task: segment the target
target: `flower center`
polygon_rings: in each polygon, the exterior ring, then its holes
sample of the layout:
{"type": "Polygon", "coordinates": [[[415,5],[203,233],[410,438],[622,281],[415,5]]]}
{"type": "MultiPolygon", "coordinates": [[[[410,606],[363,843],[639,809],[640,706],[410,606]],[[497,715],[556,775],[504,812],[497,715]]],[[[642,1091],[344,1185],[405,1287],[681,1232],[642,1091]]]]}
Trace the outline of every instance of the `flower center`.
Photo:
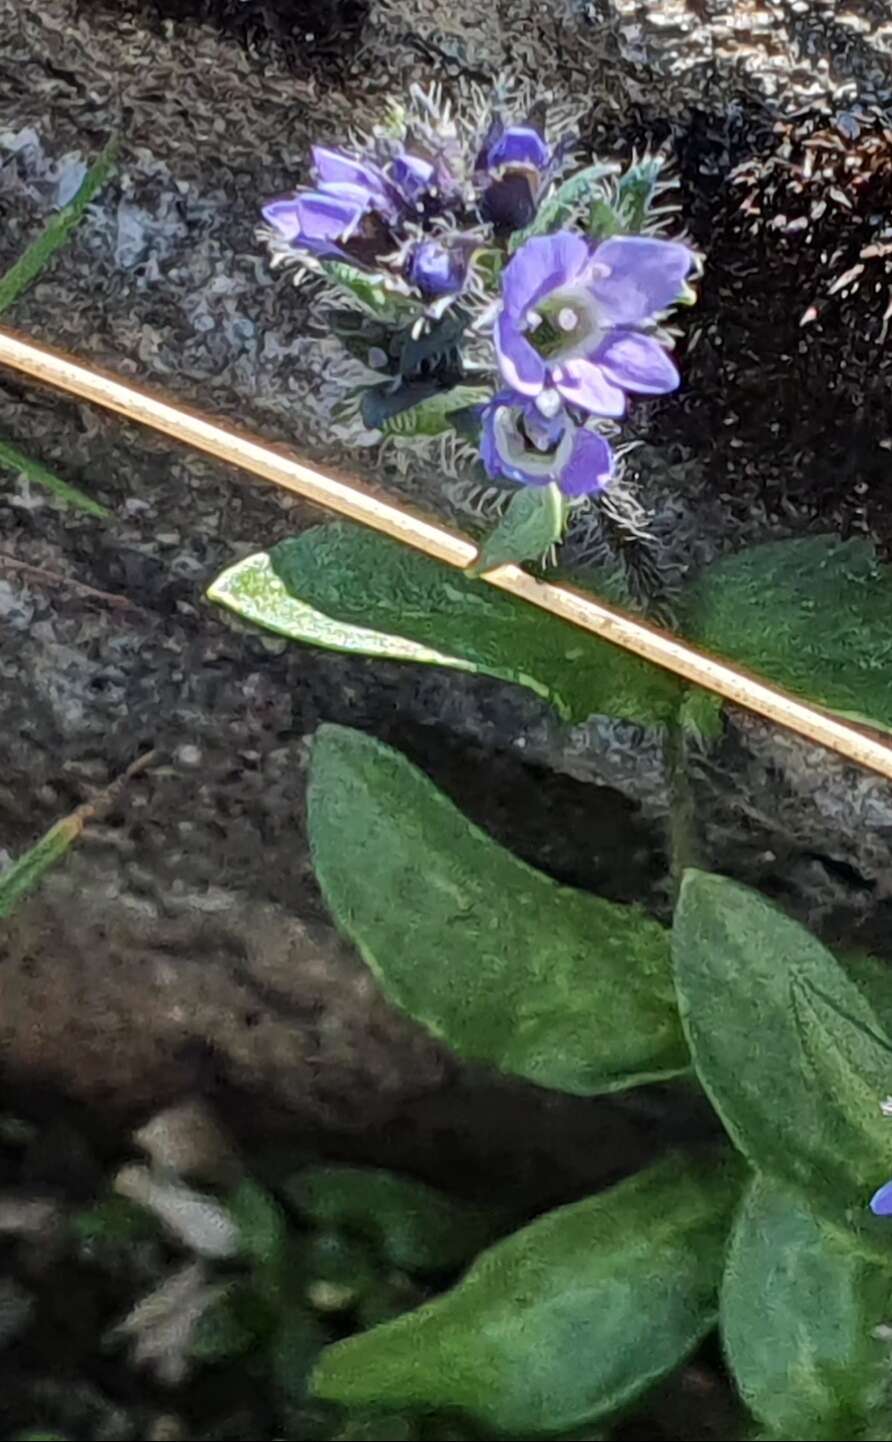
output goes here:
{"type": "Polygon", "coordinates": [[[603,333],[595,302],[590,293],[580,288],[554,292],[527,314],[525,336],[543,359],[551,361],[587,353],[596,347],[603,333]]]}
{"type": "Polygon", "coordinates": [[[503,406],[496,413],[497,448],[508,463],[529,476],[539,476],[544,481],[560,473],[568,458],[573,446],[572,428],[564,416],[547,419],[535,412],[524,412],[515,407],[503,406]]]}

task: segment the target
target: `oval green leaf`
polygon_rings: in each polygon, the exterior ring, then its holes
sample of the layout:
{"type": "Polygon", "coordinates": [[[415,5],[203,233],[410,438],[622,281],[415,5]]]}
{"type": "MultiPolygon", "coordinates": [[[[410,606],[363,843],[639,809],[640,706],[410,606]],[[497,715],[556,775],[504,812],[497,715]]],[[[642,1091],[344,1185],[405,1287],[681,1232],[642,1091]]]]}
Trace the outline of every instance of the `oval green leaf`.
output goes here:
{"type": "MultiPolygon", "coordinates": [[[[597,712],[650,725],[673,721],[681,692],[675,679],[647,663],[487,585],[377,533],[343,522],[318,527],[277,545],[270,553],[271,564],[291,598],[344,625],[400,637],[440,654],[450,664],[524,685],[549,700],[564,719],[581,722],[597,712]]],[[[220,600],[218,581],[210,594],[220,600]]]]}
{"type": "Polygon", "coordinates": [[[503,517],[493,531],[485,538],[477,558],[467,570],[466,574],[473,577],[484,575],[502,565],[541,558],[562,537],[567,515],[567,504],[555,483],[544,487],[523,487],[514,494],[503,517]]]}
{"type": "Polygon", "coordinates": [[[756,1416],[779,1436],[829,1442],[833,1439],[888,1435],[892,1419],[888,1391],[889,1351],[883,1332],[892,1316],[892,1274],[848,1248],[838,1234],[820,1223],[801,1195],[761,1175],[751,1183],[735,1226],[721,1295],[721,1324],[726,1353],[742,1397],[756,1416]]]}
{"type": "Polygon", "coordinates": [[[878,1235],[866,1205],[874,1189],[888,1177],[892,1155],[892,1129],[879,1112],[880,1099],[891,1089],[892,1046],[866,996],[822,943],[751,890],[718,876],[692,871],[684,879],[674,924],[673,945],[681,1016],[698,1075],[736,1145],[757,1168],[792,1183],[854,1237],[878,1235]]]}
{"type": "Polygon", "coordinates": [[[410,1314],[325,1350],[311,1383],[318,1397],[348,1406],[390,1406],[415,1410],[458,1409],[507,1437],[526,1437],[572,1430],[619,1410],[679,1364],[713,1326],[727,1230],[739,1186],[738,1170],[726,1164],[695,1165],[673,1157],[600,1195],[547,1214],[484,1253],[456,1288],[410,1314]]]}
{"type": "Polygon", "coordinates": [[[274,570],[268,553],[262,552],[244,558],[223,572],[207,591],[209,599],[226,607],[241,618],[291,640],[335,650],[383,658],[449,666],[457,669],[474,670],[469,663],[400,637],[360,626],[341,623],[297,599],[289,592],[274,570]]]}
{"type": "Polygon", "coordinates": [[[475,827],[403,756],[360,732],[324,725],[316,734],[311,760],[308,799],[309,833],[317,877],[334,916],[361,953],[390,999],[461,1055],[546,1086],[585,1096],[611,1091],[683,1072],[688,1062],[675,1005],[667,931],[639,910],[563,887],[512,856],[475,827]]]}
{"type": "Polygon", "coordinates": [[[686,603],[686,634],[701,645],[820,705],[885,728],[892,727],[892,572],[878,566],[873,549],[867,542],[826,536],[770,542],[725,558],[710,566],[693,587],[686,603]]]}

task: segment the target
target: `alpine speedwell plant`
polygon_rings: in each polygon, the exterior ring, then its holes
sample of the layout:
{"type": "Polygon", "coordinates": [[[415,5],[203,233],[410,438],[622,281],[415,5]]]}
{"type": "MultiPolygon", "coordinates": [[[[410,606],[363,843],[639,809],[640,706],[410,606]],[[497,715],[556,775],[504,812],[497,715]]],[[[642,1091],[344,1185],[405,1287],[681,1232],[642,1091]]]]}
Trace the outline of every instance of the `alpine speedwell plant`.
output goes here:
{"type": "Polygon", "coordinates": [[[630,396],[665,394],[680,383],[662,320],[680,300],[693,298],[687,283],[697,261],[689,246],[658,234],[674,212],[660,201],[667,187],[659,158],[647,158],[622,172],[609,162],[580,167],[578,137],[567,109],[524,100],[521,95],[473,96],[455,113],[440,90],[414,87],[407,105],[394,107],[388,121],[347,145],[313,147],[311,181],[263,206],[264,231],[275,264],[296,265],[298,280],[315,275],[325,281],[320,313],[344,342],[346,397],[338,419],[348,435],[434,453],[446,474],[478,480],[505,518],[494,544],[501,560],[535,558],[561,538],[571,507],[585,506],[617,480],[615,436],[630,396]]]}
{"type": "MultiPolygon", "coordinates": [[[[314,738],[307,817],[316,872],[329,909],[393,1003],[463,1058],[552,1090],[590,1097],[657,1082],[702,1088],[726,1139],[667,1159],[595,1196],[549,1213],[483,1251],[457,1285],[430,1302],[323,1349],[311,1378],[314,1395],[353,1409],[380,1409],[416,1420],[450,1412],[475,1435],[520,1438],[593,1435],[685,1360],[718,1322],[729,1372],[764,1436],[775,1439],[892,1437],[892,1234],[888,1217],[892,1133],[880,1107],[892,1080],[892,989],[884,966],[863,955],[837,955],[751,890],[696,868],[698,836],[686,788],[686,746],[705,747],[724,725],[719,705],[639,660],[488,585],[364,529],[337,522],[312,529],[233,565],[210,594],[242,616],[301,643],[497,677],[532,689],[568,725],[607,715],[665,736],[676,800],[670,840],[678,893],[671,929],[640,909],[560,886],[495,844],[397,752],[353,730],[324,726],[314,738]]],[[[679,379],[663,317],[683,299],[698,262],[686,244],[661,233],[659,165],[648,159],[621,173],[602,163],[578,169],[572,127],[538,107],[479,106],[476,121],[454,118],[440,95],[419,94],[369,141],[317,151],[313,183],[266,206],[272,251],[323,278],[325,313],[362,371],[353,413],[382,439],[432,446],[445,465],[471,460],[512,498],[476,569],[538,556],[562,534],[568,511],[618,486],[616,435],[632,398],[672,391],[679,379]]],[[[809,536],[723,556],[687,581],[676,610],[685,637],[829,709],[892,728],[892,671],[883,663],[892,626],[892,578],[865,541],[809,536]]]]}

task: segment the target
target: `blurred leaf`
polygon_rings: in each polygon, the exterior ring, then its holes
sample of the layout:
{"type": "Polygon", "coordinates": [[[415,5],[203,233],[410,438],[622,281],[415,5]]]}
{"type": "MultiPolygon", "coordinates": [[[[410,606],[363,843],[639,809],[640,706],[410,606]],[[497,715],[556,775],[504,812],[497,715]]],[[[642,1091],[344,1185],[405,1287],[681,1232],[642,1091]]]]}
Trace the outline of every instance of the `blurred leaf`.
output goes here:
{"type": "Polygon", "coordinates": [[[293,1401],[301,1402],[306,1398],[310,1373],[320,1354],[330,1339],[327,1331],[309,1311],[292,1307],[282,1318],[273,1341],[271,1354],[273,1375],[277,1388],[293,1401]]]}
{"type": "Polygon", "coordinates": [[[241,1284],[233,1283],[205,1310],[194,1328],[189,1345],[189,1355],[193,1360],[207,1364],[215,1364],[240,1356],[254,1348],[269,1332],[271,1323],[269,1311],[241,1284]]]}
{"type": "Polygon", "coordinates": [[[890,1131],[878,1108],[892,1075],[892,1049],[867,998],[823,945],[754,892],[723,878],[693,871],[686,873],[675,917],[674,944],[679,1004],[696,1071],[733,1140],[753,1165],[798,1187],[854,1237],[889,1236],[867,1211],[868,1198],[889,1172],[890,1131]]]}
{"type": "Polygon", "coordinates": [[[281,1263],[288,1239],[287,1224],[282,1208],[272,1195],[250,1178],[245,1178],[227,1200],[227,1209],[238,1230],[241,1253],[257,1262],[265,1265],[281,1263]]]}
{"type": "Polygon", "coordinates": [[[62,1434],[55,1432],[32,1431],[28,1431],[15,1434],[14,1442],[69,1442],[62,1434]]]}
{"type": "Polygon", "coordinates": [[[534,236],[546,234],[559,230],[581,211],[589,208],[594,198],[603,192],[603,183],[606,178],[617,173],[618,167],[614,162],[594,164],[578,172],[562,183],[552,195],[546,198],[539,206],[536,217],[524,230],[513,232],[509,244],[509,251],[514,252],[527,240],[534,236]]]}
{"type": "Polygon", "coordinates": [[[478,556],[465,573],[472,577],[480,576],[505,564],[517,564],[542,557],[562,537],[568,511],[567,503],[555,483],[544,487],[523,487],[515,492],[502,519],[486,537],[478,556]]]}
{"type": "Polygon", "coordinates": [[[143,1242],[156,1240],[161,1234],[158,1221],[151,1213],[135,1203],[119,1197],[110,1197],[92,1206],[75,1213],[71,1220],[71,1227],[80,1248],[90,1252],[94,1247],[129,1248],[143,1242]]]}
{"type": "Polygon", "coordinates": [[[682,1362],[713,1325],[727,1228],[739,1185],[737,1170],[727,1165],[696,1166],[673,1157],[600,1195],[547,1214],[484,1253],[455,1288],[415,1312],[325,1350],[311,1382],[316,1395],[343,1405],[430,1409],[459,1408],[495,1430],[516,1437],[570,1430],[617,1411],[682,1362]]]}
{"type": "Polygon", "coordinates": [[[314,1310],[324,1315],[351,1311],[374,1292],[383,1278],[382,1270],[368,1245],[360,1239],[335,1229],[317,1231],[305,1240],[300,1262],[306,1278],[304,1296],[314,1310]]]}
{"type": "Polygon", "coordinates": [[[291,596],[341,623],[401,637],[439,652],[450,664],[524,685],[549,700],[566,720],[583,720],[598,712],[652,725],[673,721],[681,690],[674,678],[624,652],[487,585],[377,533],[343,522],[312,529],[273,548],[270,563],[291,596]]]}
{"type": "Polygon", "coordinates": [[[421,1436],[415,1419],[399,1414],[384,1412],[370,1412],[368,1413],[351,1413],[336,1434],[335,1442],[412,1442],[421,1436]]]}
{"type": "Polygon", "coordinates": [[[459,385],[445,391],[438,391],[422,400],[383,419],[378,423],[384,435],[403,438],[433,437],[453,428],[451,417],[453,413],[487,401],[491,395],[491,388],[459,385]]]}
{"type": "Polygon", "coordinates": [[[88,206],[114,172],[120,140],[114,136],[106,145],[87,174],[73,199],[50,219],[43,231],[19,259],[0,279],[0,314],[13,303],[40,274],[58,251],[68,240],[85,213],[88,206]]]}
{"type": "Polygon", "coordinates": [[[6,918],[21,898],[38,885],[46,871],[58,862],[80,835],[83,829],[83,821],[76,812],[55,824],[37,843],[6,870],[0,873],[0,920],[6,918]]]}
{"type": "Polygon", "coordinates": [[[428,1298],[429,1291],[409,1276],[407,1272],[392,1272],[386,1277],[379,1277],[372,1288],[360,1299],[356,1309],[357,1330],[364,1330],[392,1320],[419,1305],[428,1298]]]}
{"type": "Polygon", "coordinates": [[[110,518],[112,512],[78,488],[65,481],[44,466],[4,440],[0,439],[0,468],[25,475],[29,481],[45,487],[65,501],[84,512],[100,519],[110,518]]]}
{"type": "Polygon", "coordinates": [[[512,856],[471,824],[429,780],[398,753],[359,732],[327,724],[315,734],[308,795],[310,840],[316,873],[328,905],[393,1002],[463,1056],[549,1087],[588,1096],[678,1074],[688,1066],[671,981],[669,938],[664,928],[640,911],[561,886],[512,856]]]}
{"type": "Polygon", "coordinates": [[[742,1396],[755,1415],[781,1437],[827,1440],[866,1436],[864,1429],[886,1424],[866,1435],[889,1435],[892,1419],[888,1393],[889,1343],[877,1329],[888,1327],[892,1312],[892,1274],[855,1254],[835,1234],[822,1226],[799,1195],[764,1177],[756,1177],[748,1191],[734,1231],[721,1297],[721,1320],[726,1353],[742,1396]]]}
{"type": "Polygon", "coordinates": [[[824,536],[769,542],[723,558],[708,568],[694,585],[687,600],[685,633],[696,643],[820,705],[880,727],[892,728],[892,572],[877,565],[873,548],[865,541],[824,536]]]}
{"type": "Polygon", "coordinates": [[[287,1182],[287,1195],[302,1214],[319,1225],[348,1229],[365,1236],[388,1263],[409,1272],[452,1270],[465,1263],[501,1232],[504,1221],[502,1214],[453,1199],[413,1179],[377,1168],[320,1165],[307,1167],[287,1182]]]}
{"type": "Polygon", "coordinates": [[[336,621],[291,595],[273,569],[268,552],[262,552],[244,558],[222,573],[208,590],[209,599],[225,606],[241,617],[289,639],[330,649],[419,663],[447,665],[459,669],[474,669],[467,663],[399,637],[336,621]]]}

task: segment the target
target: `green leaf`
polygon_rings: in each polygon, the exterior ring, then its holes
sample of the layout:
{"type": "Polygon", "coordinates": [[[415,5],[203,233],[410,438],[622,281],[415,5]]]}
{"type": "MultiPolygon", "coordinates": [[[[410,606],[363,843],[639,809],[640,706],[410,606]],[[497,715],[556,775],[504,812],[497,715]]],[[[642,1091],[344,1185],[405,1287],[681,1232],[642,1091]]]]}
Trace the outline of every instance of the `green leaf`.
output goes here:
{"type": "Polygon", "coordinates": [[[588,230],[598,241],[602,241],[622,232],[623,225],[612,204],[602,197],[596,197],[591,204],[588,221],[588,230]]]}
{"type": "Polygon", "coordinates": [[[457,1287],[412,1313],[325,1350],[311,1382],[317,1396],[344,1405],[428,1409],[458,1408],[506,1436],[521,1437],[576,1428],[619,1410],[681,1362],[713,1325],[727,1229],[738,1188],[738,1176],[730,1166],[699,1166],[673,1157],[602,1194],[547,1214],[484,1253],[457,1287]]]}
{"type": "Polygon", "coordinates": [[[884,728],[892,728],[892,572],[877,565],[873,548],[862,540],[841,541],[828,536],[771,542],[722,559],[707,569],[692,589],[686,605],[685,633],[695,642],[820,705],[884,728]]]}
{"type": "Polygon", "coordinates": [[[336,650],[390,659],[442,665],[468,670],[474,669],[470,664],[400,637],[336,621],[297,599],[288,591],[274,570],[268,553],[262,552],[244,558],[222,573],[207,591],[212,601],[223,605],[244,619],[289,639],[336,650]]]}
{"type": "Polygon", "coordinates": [[[769,1179],[757,1176],[749,1189],[734,1230],[721,1296],[721,1323],[728,1360],[743,1398],[758,1419],[785,1438],[834,1439],[864,1437],[864,1430],[884,1419],[886,1437],[892,1424],[888,1394],[889,1351],[877,1328],[888,1327],[892,1311],[892,1274],[857,1255],[833,1232],[820,1224],[800,1195],[769,1179]]]}
{"type": "Polygon", "coordinates": [[[883,1028],[866,997],[823,944],[752,891],[723,878],[691,870],[685,876],[675,917],[674,946],[679,1004],[696,1071],[736,1145],[755,1166],[798,1187],[837,1224],[844,1226],[853,1240],[881,1235],[881,1228],[866,1210],[870,1194],[887,1177],[892,1153],[892,1133],[878,1106],[889,1087],[892,1057],[883,1028]]]}
{"type": "Polygon", "coordinates": [[[287,1193],[300,1212],[318,1224],[356,1231],[374,1244],[379,1254],[392,1265],[410,1272],[452,1270],[470,1259],[501,1232],[502,1215],[494,1211],[456,1200],[410,1178],[380,1169],[345,1166],[310,1166],[293,1176],[286,1185],[287,1193]]]}
{"type": "Polygon", "coordinates": [[[250,1178],[245,1178],[227,1200],[227,1209],[238,1229],[242,1253],[256,1262],[266,1265],[279,1263],[283,1257],[288,1238],[286,1218],[281,1207],[272,1195],[250,1178]]]}
{"type": "Polygon", "coordinates": [[[467,407],[482,403],[490,399],[491,391],[488,387],[477,387],[466,385],[458,385],[447,391],[439,391],[414,405],[402,410],[382,421],[380,428],[384,436],[393,436],[405,439],[437,436],[452,428],[452,414],[467,407]]]}
{"type": "Polygon", "coordinates": [[[0,279],[0,314],[13,303],[46,267],[56,253],[68,240],[85,213],[88,206],[114,172],[119,146],[119,138],[113,137],[104,148],[84,179],[74,198],[51,219],[41,234],[24,253],[0,279]]]}
{"type": "Polygon", "coordinates": [[[0,438],[0,468],[25,475],[29,481],[43,486],[76,508],[99,519],[108,519],[113,513],[78,488],[65,481],[40,463],[0,438]]]}
{"type": "Polygon", "coordinates": [[[385,286],[381,277],[367,273],[346,262],[336,261],[324,261],[320,267],[329,281],[357,304],[366,313],[378,319],[383,319],[393,324],[404,321],[412,306],[408,298],[400,296],[385,286]]]}
{"type": "Polygon", "coordinates": [[[514,494],[503,517],[495,528],[486,538],[475,561],[466,569],[470,577],[480,576],[505,564],[516,564],[543,556],[562,537],[567,515],[567,503],[555,483],[544,487],[523,487],[514,494]]]}
{"type": "Polygon", "coordinates": [[[375,532],[342,522],[318,527],[277,545],[270,553],[270,563],[291,596],[349,627],[361,626],[391,636],[400,636],[449,658],[445,663],[522,684],[549,700],[566,720],[583,720],[598,712],[650,725],[673,721],[681,689],[673,677],[510,596],[375,532]]]}
{"type": "Polygon", "coordinates": [[[582,210],[589,208],[595,198],[604,193],[604,180],[617,174],[618,166],[612,162],[594,164],[578,172],[562,183],[553,194],[540,204],[536,217],[525,229],[512,233],[508,249],[513,253],[527,240],[534,236],[549,234],[562,228],[582,210]]]}
{"type": "Polygon", "coordinates": [[[643,229],[660,189],[666,186],[661,180],[666,161],[660,156],[645,156],[642,160],[629,166],[619,179],[616,185],[613,207],[620,229],[627,233],[636,234],[643,229]]]}
{"type": "Polygon", "coordinates": [[[20,899],[39,884],[45,872],[59,861],[82,832],[83,824],[81,817],[76,812],[56,823],[30,850],[25,853],[8,869],[0,874],[0,921],[8,916],[20,899]]]}
{"type": "Polygon", "coordinates": [[[328,724],[315,733],[308,796],[310,841],[317,877],[332,913],[358,948],[389,998],[461,1055],[546,1086],[582,1095],[612,1091],[681,1072],[688,1066],[672,990],[668,935],[663,927],[633,907],[622,906],[559,885],[511,855],[476,828],[403,756],[359,732],[328,724]]]}

